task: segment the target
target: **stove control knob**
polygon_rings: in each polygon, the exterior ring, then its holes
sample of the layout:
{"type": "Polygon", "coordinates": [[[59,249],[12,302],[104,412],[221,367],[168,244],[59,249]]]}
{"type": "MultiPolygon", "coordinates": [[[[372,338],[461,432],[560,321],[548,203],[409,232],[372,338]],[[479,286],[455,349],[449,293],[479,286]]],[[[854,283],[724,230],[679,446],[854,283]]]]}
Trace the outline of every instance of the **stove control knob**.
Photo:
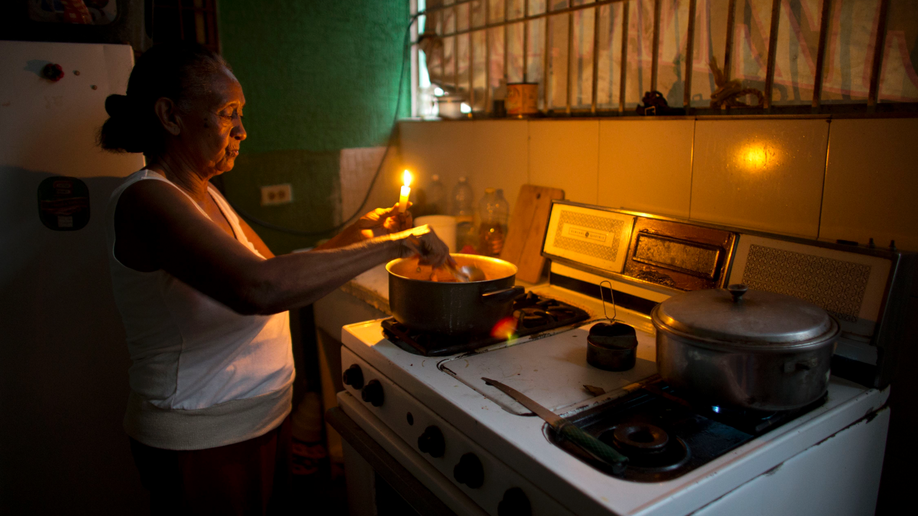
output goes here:
{"type": "Polygon", "coordinates": [[[364,401],[372,404],[373,406],[378,407],[382,405],[384,401],[384,394],[382,384],[377,380],[375,379],[368,382],[361,392],[361,397],[364,401]]]}
{"type": "Polygon", "coordinates": [[[428,426],[418,439],[418,447],[421,452],[427,453],[433,457],[442,457],[445,452],[445,439],[440,429],[435,426],[428,426]]]}
{"type": "Polygon", "coordinates": [[[461,484],[465,484],[471,488],[477,488],[482,486],[484,482],[484,473],[482,464],[479,458],[473,453],[465,453],[460,459],[459,463],[455,466],[453,471],[455,480],[461,484]]]}
{"type": "Polygon", "coordinates": [[[531,504],[522,489],[515,487],[507,490],[504,494],[503,498],[498,505],[498,516],[532,516],[532,511],[531,504]]]}
{"type": "Polygon", "coordinates": [[[343,374],[343,383],[352,387],[358,390],[362,389],[364,385],[364,379],[362,371],[359,365],[353,363],[343,374]]]}

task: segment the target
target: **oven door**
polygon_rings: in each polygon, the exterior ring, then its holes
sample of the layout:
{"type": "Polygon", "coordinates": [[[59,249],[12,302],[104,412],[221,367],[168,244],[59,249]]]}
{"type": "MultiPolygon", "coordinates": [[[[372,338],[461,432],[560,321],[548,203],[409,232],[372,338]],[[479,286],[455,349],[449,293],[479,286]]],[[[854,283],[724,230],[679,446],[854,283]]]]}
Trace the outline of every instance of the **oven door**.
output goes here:
{"type": "Polygon", "coordinates": [[[853,516],[873,514],[876,509],[890,411],[888,407],[873,413],[818,443],[692,514],[696,516],[765,515],[798,515],[853,516]]]}
{"type": "Polygon", "coordinates": [[[351,516],[394,515],[440,515],[444,516],[469,515],[483,516],[487,514],[465,494],[367,410],[349,392],[339,392],[338,397],[339,406],[326,412],[326,419],[343,438],[346,481],[349,511],[351,516]],[[346,412],[339,407],[346,407],[346,412]],[[385,443],[385,448],[379,443],[385,443]]]}

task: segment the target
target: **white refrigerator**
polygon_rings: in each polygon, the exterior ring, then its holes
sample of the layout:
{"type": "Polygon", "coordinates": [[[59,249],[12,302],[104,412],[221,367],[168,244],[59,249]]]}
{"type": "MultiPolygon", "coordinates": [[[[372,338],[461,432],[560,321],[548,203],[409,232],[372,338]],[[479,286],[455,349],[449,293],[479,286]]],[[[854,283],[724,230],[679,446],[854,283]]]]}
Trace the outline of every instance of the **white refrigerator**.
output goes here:
{"type": "Polygon", "coordinates": [[[96,134],[106,118],[104,102],[108,94],[125,92],[134,57],[130,46],[122,45],[0,41],[0,422],[0,514],[145,514],[148,497],[141,488],[121,422],[128,393],[127,372],[129,364],[122,327],[112,298],[104,246],[104,212],[111,190],[127,175],[144,166],[140,154],[108,154],[95,145],[96,134]],[[40,193],[39,188],[46,179],[62,176],[72,178],[46,181],[40,193]],[[42,72],[50,64],[50,79],[42,72]]]}

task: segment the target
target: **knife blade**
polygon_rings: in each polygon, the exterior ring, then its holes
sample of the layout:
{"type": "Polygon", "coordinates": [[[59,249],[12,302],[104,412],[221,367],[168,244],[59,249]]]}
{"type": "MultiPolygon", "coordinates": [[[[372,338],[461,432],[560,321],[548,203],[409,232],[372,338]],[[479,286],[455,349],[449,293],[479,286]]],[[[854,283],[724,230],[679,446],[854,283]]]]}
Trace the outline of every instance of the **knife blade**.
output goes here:
{"type": "Polygon", "coordinates": [[[481,379],[488,385],[494,386],[518,402],[544,420],[561,436],[597,458],[609,464],[616,466],[621,470],[627,463],[629,459],[610,446],[584,431],[566,419],[554,413],[520,392],[498,381],[483,377],[481,379]]]}

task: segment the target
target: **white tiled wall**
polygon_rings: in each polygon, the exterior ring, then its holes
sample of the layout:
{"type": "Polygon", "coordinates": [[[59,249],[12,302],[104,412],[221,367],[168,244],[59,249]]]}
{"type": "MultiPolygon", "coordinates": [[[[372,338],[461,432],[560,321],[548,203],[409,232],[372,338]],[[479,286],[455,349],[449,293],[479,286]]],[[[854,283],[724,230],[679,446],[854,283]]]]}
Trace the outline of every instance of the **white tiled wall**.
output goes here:
{"type": "Polygon", "coordinates": [[[600,134],[598,204],[605,206],[686,218],[690,215],[692,175],[692,151],[695,120],[611,120],[600,122],[600,134]]]}
{"type": "Polygon", "coordinates": [[[529,153],[529,181],[533,184],[563,189],[566,199],[587,204],[598,204],[597,191],[599,135],[599,122],[595,120],[586,121],[536,121],[528,124],[530,140],[529,153]]]}
{"type": "Polygon", "coordinates": [[[824,119],[792,120],[700,120],[696,122],[694,148],[696,152],[691,185],[691,218],[733,226],[813,238],[818,238],[820,210],[829,124],[824,119]]]}
{"type": "Polygon", "coordinates": [[[831,123],[830,136],[820,236],[829,240],[841,239],[865,242],[872,237],[878,245],[888,245],[892,239],[902,248],[918,251],[918,158],[918,119],[896,119],[892,120],[836,120],[831,123]]]}
{"type": "Polygon", "coordinates": [[[528,183],[565,189],[567,199],[589,203],[831,241],[842,239],[864,242],[872,236],[880,246],[894,239],[900,248],[918,252],[918,169],[915,165],[918,139],[918,119],[840,119],[810,118],[788,119],[733,119],[666,120],[628,119],[603,120],[409,121],[401,122],[401,159],[421,175],[439,173],[448,187],[454,185],[460,175],[468,175],[478,198],[486,187],[503,188],[512,208],[520,185],[528,183]]]}
{"type": "Polygon", "coordinates": [[[505,197],[513,207],[521,185],[530,182],[528,168],[528,128],[526,124],[515,121],[446,121],[441,122],[404,122],[399,125],[400,135],[400,149],[404,166],[417,173],[417,186],[425,187],[431,175],[438,174],[449,192],[461,176],[467,176],[477,198],[483,195],[484,187],[503,188],[505,197]]]}

